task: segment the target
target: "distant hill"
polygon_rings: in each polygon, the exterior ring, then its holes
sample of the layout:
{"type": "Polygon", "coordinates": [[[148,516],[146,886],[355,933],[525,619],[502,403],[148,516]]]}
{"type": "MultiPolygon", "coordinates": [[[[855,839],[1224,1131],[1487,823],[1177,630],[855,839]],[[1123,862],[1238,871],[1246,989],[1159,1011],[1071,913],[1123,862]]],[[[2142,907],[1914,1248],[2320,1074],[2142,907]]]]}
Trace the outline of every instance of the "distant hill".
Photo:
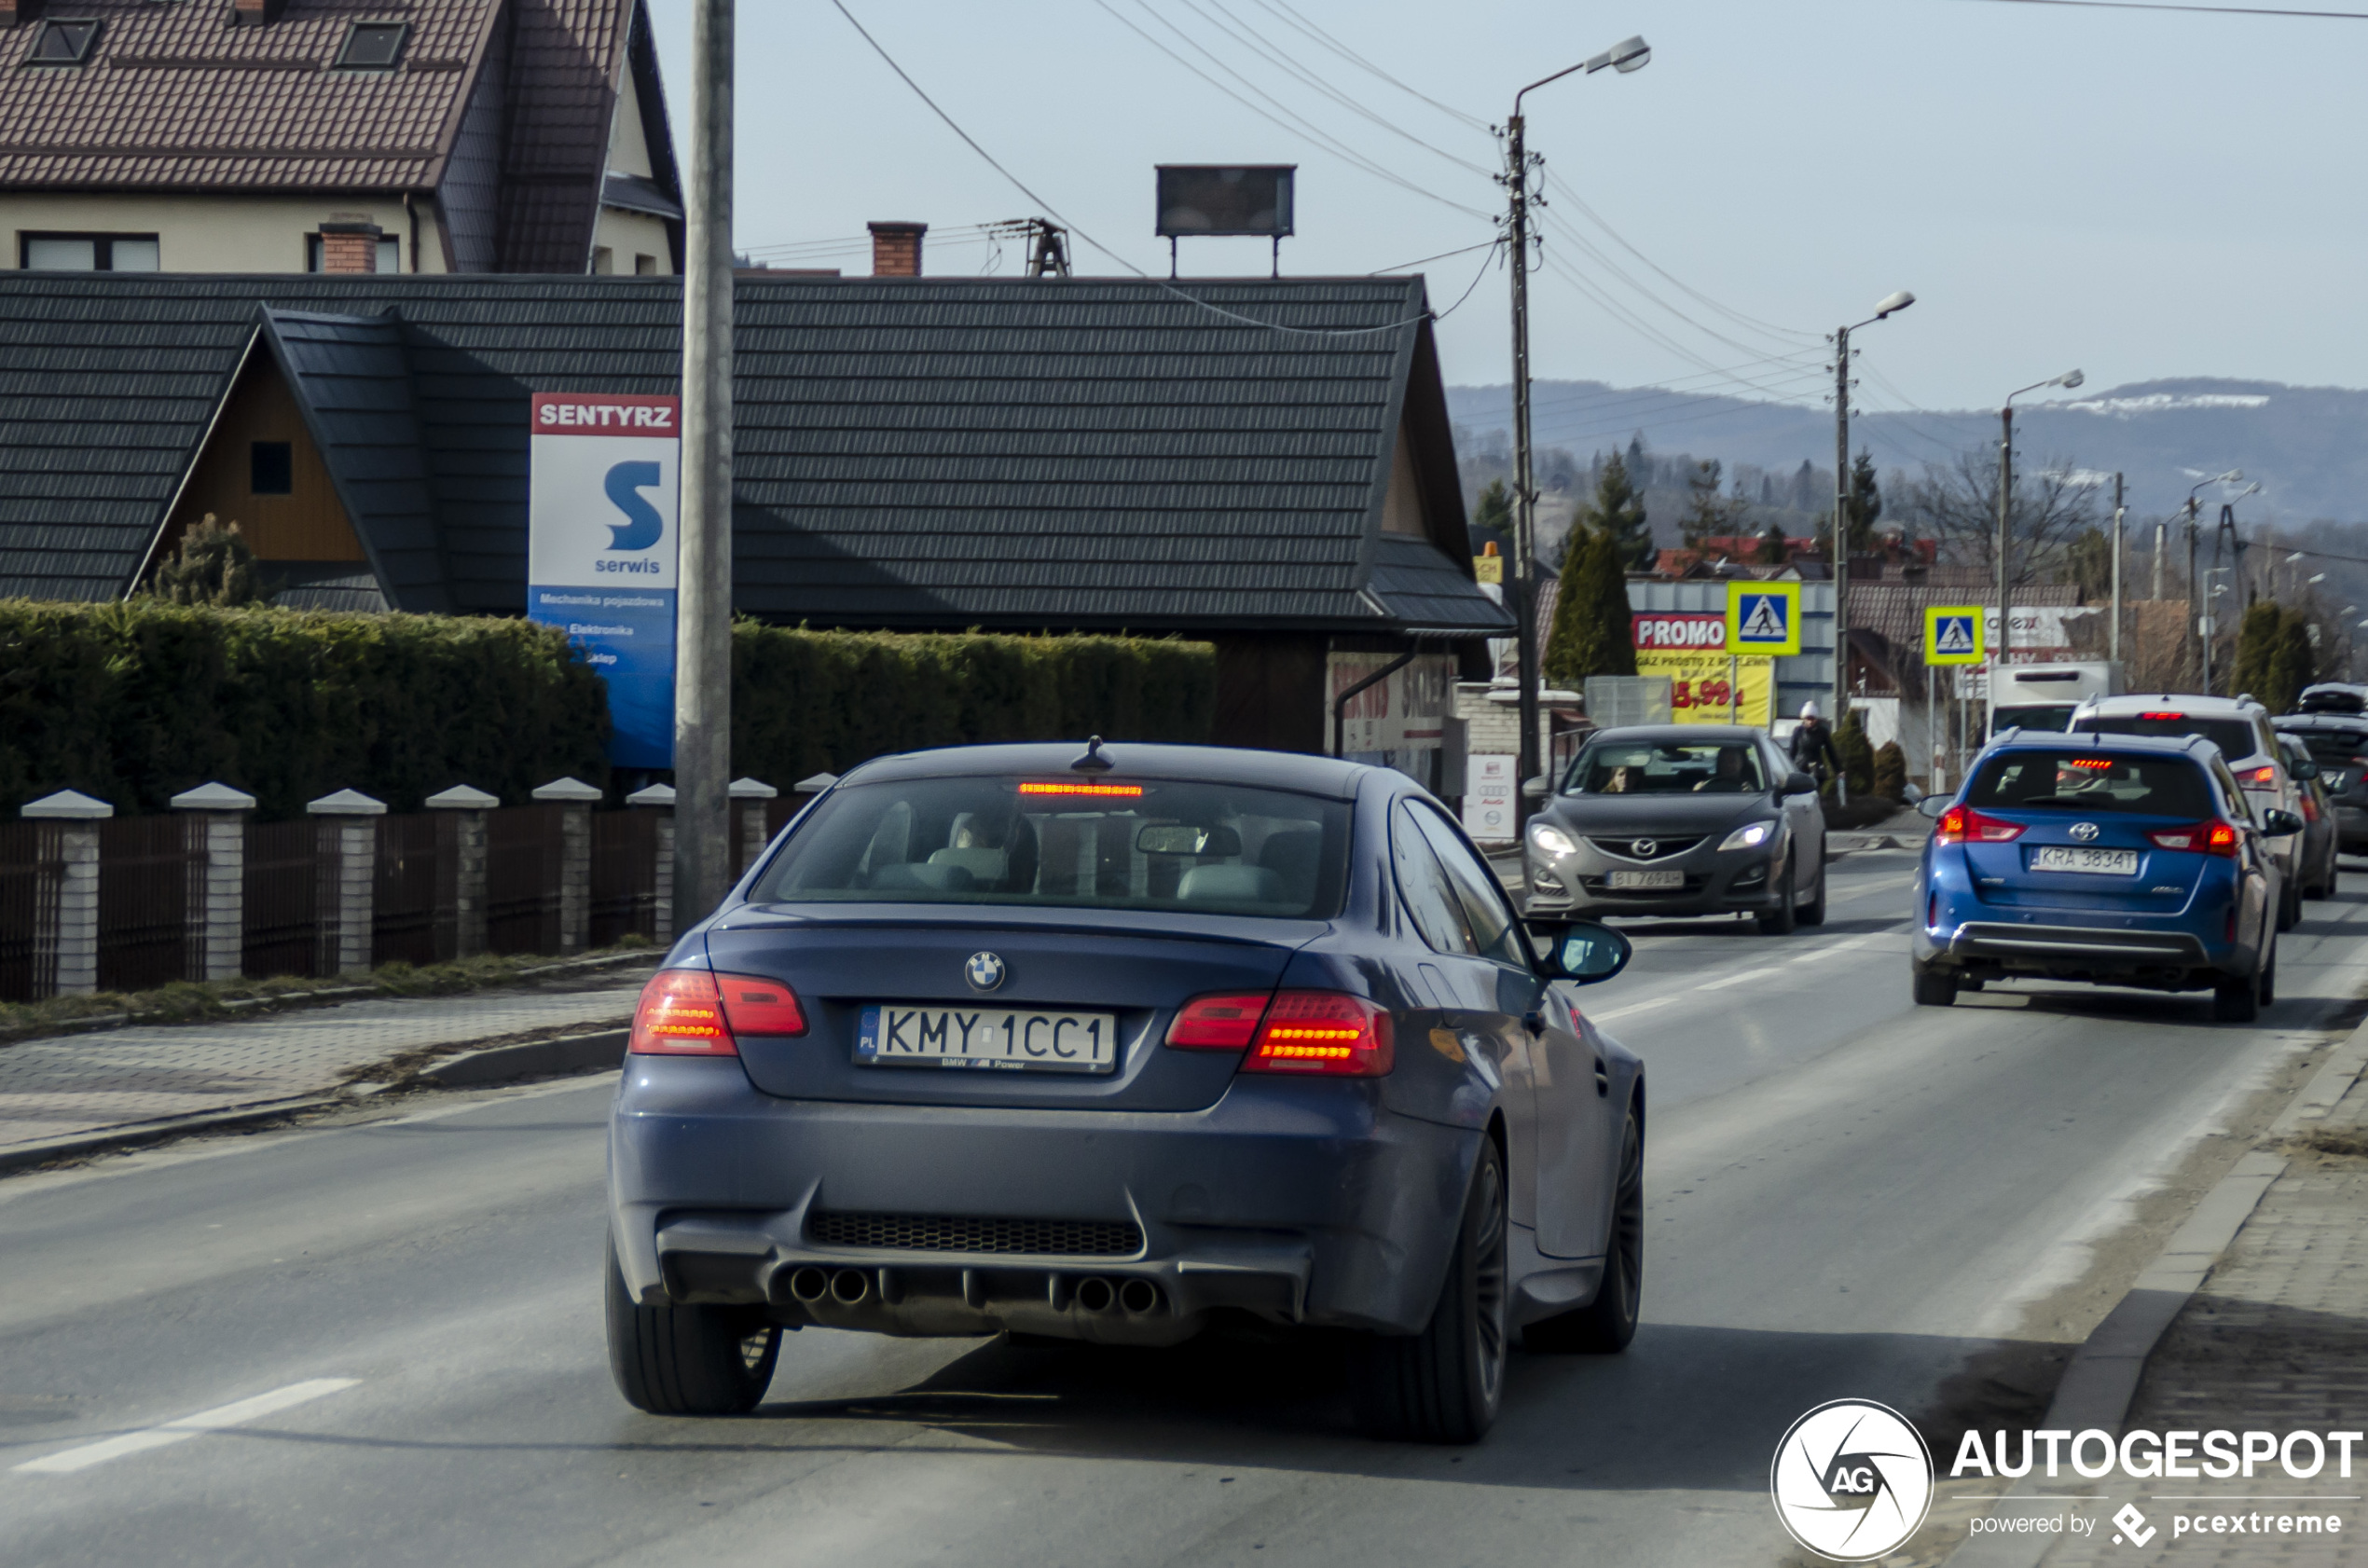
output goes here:
{"type": "MultiPolygon", "coordinates": [[[[2196,378],[2135,383],[2072,399],[2017,406],[2017,447],[2027,459],[2103,474],[2125,473],[2133,516],[2165,513],[2182,505],[2195,480],[2188,469],[2210,475],[2239,468],[2264,489],[2239,508],[2245,521],[2368,520],[2368,391],[2196,378]]],[[[1540,381],[1534,388],[1533,427],[1539,447],[1564,447],[1583,465],[1592,452],[1622,447],[1640,430],[1648,447],[1719,458],[1723,462],[1789,474],[1806,460],[1830,472],[1834,440],[1831,410],[1729,397],[1668,393],[1589,381],[1540,381]]],[[[1998,416],[1990,411],[1853,413],[1852,446],[1872,449],[1881,469],[1915,469],[1968,448],[1995,449],[1998,416]]],[[[1480,439],[1510,430],[1509,387],[1498,385],[1448,388],[1451,418],[1480,439]]],[[[2202,499],[2216,507],[2217,492],[2207,490],[2202,499]]]]}

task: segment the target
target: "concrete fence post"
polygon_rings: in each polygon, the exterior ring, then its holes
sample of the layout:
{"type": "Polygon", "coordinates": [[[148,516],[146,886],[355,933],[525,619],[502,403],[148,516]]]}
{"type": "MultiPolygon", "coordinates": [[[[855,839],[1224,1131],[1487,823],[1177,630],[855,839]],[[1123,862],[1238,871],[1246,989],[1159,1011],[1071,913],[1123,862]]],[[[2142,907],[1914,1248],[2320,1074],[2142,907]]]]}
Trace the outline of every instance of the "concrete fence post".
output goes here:
{"type": "Polygon", "coordinates": [[[652,809],[660,813],[656,825],[654,895],[655,903],[654,939],[660,947],[669,947],[673,942],[674,908],[673,898],[676,790],[666,784],[654,784],[625,797],[628,807],[652,809]]]}
{"type": "Polygon", "coordinates": [[[562,845],[559,894],[561,956],[580,955],[588,946],[591,872],[591,806],[602,798],[602,791],[571,777],[561,777],[532,790],[532,798],[538,801],[562,804],[562,845]]]}
{"type": "Polygon", "coordinates": [[[194,889],[191,903],[198,929],[194,934],[200,960],[197,978],[210,983],[238,979],[243,970],[244,868],[248,814],[256,806],[255,797],[220,782],[209,782],[174,795],[169,803],[174,811],[188,814],[196,848],[201,853],[200,887],[194,889]]]}
{"type": "Polygon", "coordinates": [[[370,970],[373,952],[377,818],[386,815],[386,804],[348,788],[307,804],[307,813],[320,819],[329,867],[318,916],[319,968],[337,974],[363,973],[370,970]]]}
{"type": "Polygon", "coordinates": [[[22,805],[20,817],[45,824],[41,858],[58,862],[62,873],[49,889],[52,907],[36,913],[36,930],[49,939],[36,950],[36,993],[46,968],[52,996],[89,995],[96,991],[99,936],[99,821],[113,817],[114,807],[108,804],[69,789],[22,805]]]}
{"type": "Polygon", "coordinates": [[[732,782],[728,788],[729,798],[739,806],[739,833],[741,852],[737,859],[737,872],[743,873],[753,864],[765,846],[771,835],[766,832],[767,804],[778,796],[778,789],[751,777],[742,777],[732,782]]]}
{"type": "Polygon", "coordinates": [[[458,785],[427,798],[423,804],[430,809],[460,813],[455,823],[455,855],[456,957],[466,958],[484,953],[489,946],[489,866],[487,812],[499,806],[497,796],[464,785],[458,785]]]}

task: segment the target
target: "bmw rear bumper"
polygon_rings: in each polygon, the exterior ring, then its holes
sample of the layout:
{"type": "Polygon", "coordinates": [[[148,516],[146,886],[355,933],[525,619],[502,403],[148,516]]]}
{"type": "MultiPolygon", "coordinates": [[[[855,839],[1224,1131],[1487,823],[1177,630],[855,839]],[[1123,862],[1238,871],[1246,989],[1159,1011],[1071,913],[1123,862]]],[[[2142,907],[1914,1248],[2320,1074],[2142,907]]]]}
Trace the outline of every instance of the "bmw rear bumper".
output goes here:
{"type": "Polygon", "coordinates": [[[736,1060],[629,1057],[610,1123],[611,1223],[627,1291],[642,1300],[764,1302],[775,1320],[903,1334],[971,1335],[1012,1329],[1111,1342],[1161,1344],[1190,1337],[1214,1308],[1239,1308],[1279,1322],[1416,1332],[1436,1302],[1482,1134],[1385,1112],[1372,1084],[1242,1079],[1206,1110],[1171,1113],[993,1109],[787,1100],[756,1091],[736,1060]],[[982,1222],[954,1238],[981,1249],[956,1251],[943,1235],[926,1236],[926,1249],[819,1240],[861,1229],[851,1216],[903,1234],[937,1216],[982,1222]],[[1080,1222],[1098,1239],[1091,1254],[1011,1251],[1012,1240],[1046,1222],[1080,1222]]]}

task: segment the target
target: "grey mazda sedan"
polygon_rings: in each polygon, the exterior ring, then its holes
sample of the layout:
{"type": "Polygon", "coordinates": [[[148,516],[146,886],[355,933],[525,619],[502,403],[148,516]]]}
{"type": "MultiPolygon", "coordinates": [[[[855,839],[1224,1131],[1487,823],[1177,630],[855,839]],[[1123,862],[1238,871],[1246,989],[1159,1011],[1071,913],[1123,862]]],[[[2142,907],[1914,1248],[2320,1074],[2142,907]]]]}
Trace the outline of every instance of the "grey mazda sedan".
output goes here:
{"type": "Polygon", "coordinates": [[[1536,1350],[1618,1351],[1634,1332],[1641,1300],[1645,1098],[1642,1065],[1581,1015],[1568,983],[1610,978],[1629,958],[1625,938],[1580,921],[1523,925],[1483,860],[1436,801],[1399,773],[1286,753],[1097,743],[963,748],[881,759],[853,770],[805,808],[711,917],[681,937],[642,995],[611,1122],[607,1323],[613,1374],[628,1402],[660,1414],[743,1411],[763,1397],[785,1331],[827,1328],[920,1336],[1021,1335],[1141,1346],[1173,1345],[1226,1318],[1350,1333],[1355,1404],[1374,1436],[1442,1443],[1478,1440],[1498,1410],[1511,1335],[1536,1350]]]}
{"type": "Polygon", "coordinates": [[[1775,935],[1824,921],[1826,890],[1824,820],[1812,778],[1797,771],[1764,732],[1749,727],[1680,725],[1607,729],[1590,736],[1551,794],[1533,789],[1540,805],[1526,830],[1525,857],[1531,915],[1698,915],[1742,913],[1755,916],[1761,930],[1775,935]]]}

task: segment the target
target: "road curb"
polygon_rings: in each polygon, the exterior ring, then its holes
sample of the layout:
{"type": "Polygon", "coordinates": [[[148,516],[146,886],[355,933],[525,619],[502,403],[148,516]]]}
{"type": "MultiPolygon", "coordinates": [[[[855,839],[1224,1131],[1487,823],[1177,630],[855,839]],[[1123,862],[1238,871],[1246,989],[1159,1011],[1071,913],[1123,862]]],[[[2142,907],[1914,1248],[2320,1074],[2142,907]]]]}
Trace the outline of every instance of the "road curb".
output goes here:
{"type": "MultiPolygon", "coordinates": [[[[2284,1155],[2259,1147],[2244,1156],[2210,1192],[2072,1357],[2039,1429],[2121,1433],[2152,1352],[2289,1164],[2284,1155]]],[[[2345,1040],[2264,1135],[2273,1145],[2330,1112],[2368,1066],[2368,1024],[2361,1025],[2345,1040]]],[[[1944,1561],[1948,1568],[2035,1568],[2059,1538],[2044,1534],[1970,1535],[1944,1561]]],[[[2061,1481],[2026,1475],[2005,1495],[2021,1498],[2061,1481]]]]}
{"type": "Polygon", "coordinates": [[[194,1132],[228,1130],[272,1121],[292,1115],[344,1103],[338,1094],[310,1095],[123,1126],[0,1148],[0,1175],[60,1159],[140,1147],[194,1132]]]}
{"type": "Polygon", "coordinates": [[[619,1067],[623,1061],[630,1027],[618,1026],[598,1031],[469,1052],[434,1062],[402,1080],[403,1085],[420,1084],[445,1088],[484,1085],[520,1079],[619,1067]]]}

